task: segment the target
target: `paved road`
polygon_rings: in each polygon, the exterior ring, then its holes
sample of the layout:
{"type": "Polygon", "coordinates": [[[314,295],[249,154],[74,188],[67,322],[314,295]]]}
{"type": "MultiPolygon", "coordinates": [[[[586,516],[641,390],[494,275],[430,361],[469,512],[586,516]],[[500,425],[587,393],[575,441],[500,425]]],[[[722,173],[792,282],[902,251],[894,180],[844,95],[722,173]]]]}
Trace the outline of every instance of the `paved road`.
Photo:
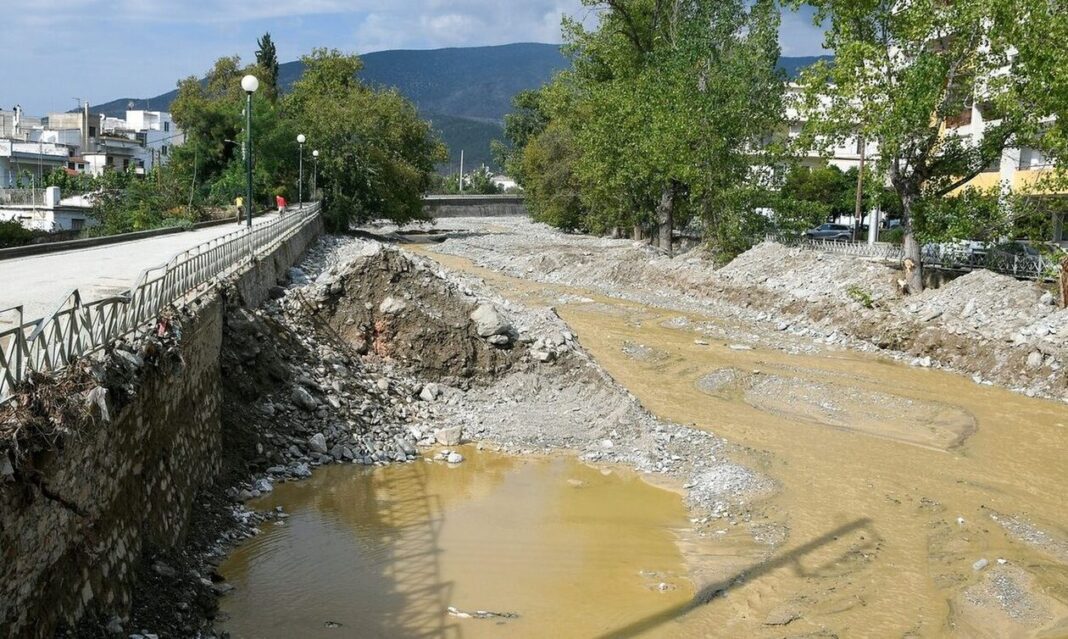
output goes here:
{"type": "MultiPolygon", "coordinates": [[[[33,320],[53,312],[58,304],[76,287],[81,291],[83,301],[92,301],[128,289],[142,270],[164,263],[174,255],[204,242],[237,230],[237,224],[227,224],[194,231],[123,243],[35,256],[0,260],[0,311],[19,305],[24,306],[24,320],[33,320]]],[[[261,224],[275,219],[278,214],[268,214],[255,219],[254,224],[261,224]]],[[[11,324],[11,313],[0,315],[0,324],[11,324]]]]}

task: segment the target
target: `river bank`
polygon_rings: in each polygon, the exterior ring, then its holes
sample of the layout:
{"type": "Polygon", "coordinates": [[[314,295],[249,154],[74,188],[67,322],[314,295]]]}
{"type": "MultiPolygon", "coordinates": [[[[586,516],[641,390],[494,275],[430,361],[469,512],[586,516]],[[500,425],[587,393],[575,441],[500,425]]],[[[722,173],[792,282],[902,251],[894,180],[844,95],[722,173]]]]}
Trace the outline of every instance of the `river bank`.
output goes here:
{"type": "Polygon", "coordinates": [[[1024,394],[1068,402],[1068,310],[1057,308],[1053,293],[1034,284],[984,271],[974,272],[917,296],[903,296],[898,286],[899,272],[881,263],[848,256],[793,249],[772,243],[760,244],[719,270],[697,250],[674,258],[665,257],[644,243],[568,234],[520,218],[446,220],[441,229],[464,228],[439,249],[502,273],[544,283],[576,286],[654,306],[710,314],[722,319],[735,319],[756,329],[753,338],[767,344],[779,343],[783,335],[803,338],[791,347],[811,350],[832,347],[880,353],[917,366],[952,370],[973,377],[976,382],[996,384],[1024,394]]]}

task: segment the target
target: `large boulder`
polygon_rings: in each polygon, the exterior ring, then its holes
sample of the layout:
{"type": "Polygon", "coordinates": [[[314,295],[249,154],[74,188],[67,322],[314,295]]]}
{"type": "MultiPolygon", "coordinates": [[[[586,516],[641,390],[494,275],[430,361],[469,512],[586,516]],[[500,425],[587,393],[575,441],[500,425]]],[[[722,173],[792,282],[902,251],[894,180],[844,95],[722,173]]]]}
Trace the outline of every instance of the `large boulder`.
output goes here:
{"type": "Polygon", "coordinates": [[[477,334],[481,337],[487,338],[496,335],[507,335],[512,329],[511,325],[495,307],[491,304],[481,304],[470,314],[470,318],[475,324],[477,334]]]}

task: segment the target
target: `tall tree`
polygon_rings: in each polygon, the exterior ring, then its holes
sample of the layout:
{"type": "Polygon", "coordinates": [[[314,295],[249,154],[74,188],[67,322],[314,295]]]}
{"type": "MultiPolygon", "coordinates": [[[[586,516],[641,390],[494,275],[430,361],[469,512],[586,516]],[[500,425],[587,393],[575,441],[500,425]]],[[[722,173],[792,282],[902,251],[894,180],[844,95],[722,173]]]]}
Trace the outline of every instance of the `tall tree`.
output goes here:
{"type": "Polygon", "coordinates": [[[264,93],[271,102],[277,100],[279,93],[278,79],[279,73],[279,65],[275,46],[269,31],[256,41],[258,46],[256,53],[257,65],[262,72],[262,78],[264,93]]]}
{"type": "Polygon", "coordinates": [[[311,144],[320,151],[318,180],[325,199],[325,211],[329,225],[335,229],[347,229],[350,223],[380,217],[400,222],[422,217],[422,195],[432,186],[435,164],[446,160],[446,149],[434,135],[428,123],[420,118],[414,106],[395,91],[373,91],[356,78],[363,62],[357,57],[334,50],[318,49],[303,59],[305,73],[282,102],[287,116],[298,123],[311,144]]]}
{"type": "Polygon", "coordinates": [[[553,145],[553,151],[580,150],[573,166],[589,228],[597,230],[654,224],[660,248],[670,252],[673,228],[693,215],[700,215],[711,229],[737,228],[732,218],[740,214],[739,188],[748,183],[761,153],[759,139],[781,120],[782,78],[776,70],[778,13],[771,0],[675,0],[583,0],[601,16],[597,28],[592,31],[573,21],[565,23],[565,35],[574,70],[560,74],[553,86],[542,97],[552,118],[564,125],[554,135],[567,131],[575,143],[553,145]]]}
{"type": "Polygon", "coordinates": [[[922,266],[917,230],[923,225],[923,202],[949,195],[999,160],[1005,147],[1022,143],[1035,135],[1045,110],[1028,94],[1028,85],[1043,84],[1041,76],[1052,71],[1050,64],[1064,57],[1018,56],[1014,41],[1024,32],[1043,33],[1042,15],[1061,0],[971,0],[962,3],[931,0],[810,0],[818,23],[828,25],[824,46],[834,52],[834,63],[820,63],[804,73],[801,109],[808,121],[807,141],[823,145],[860,135],[879,144],[877,167],[888,179],[901,201],[907,288],[914,293],[923,289],[922,266]],[[954,132],[955,121],[975,104],[986,127],[982,136],[959,135],[954,132]]]}

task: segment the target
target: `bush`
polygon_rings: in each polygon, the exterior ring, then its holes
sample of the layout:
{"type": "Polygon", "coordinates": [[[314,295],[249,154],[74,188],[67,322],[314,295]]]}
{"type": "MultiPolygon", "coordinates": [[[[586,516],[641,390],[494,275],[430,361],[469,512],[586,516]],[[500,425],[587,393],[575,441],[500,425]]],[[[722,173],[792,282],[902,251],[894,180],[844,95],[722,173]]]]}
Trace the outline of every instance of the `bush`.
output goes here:
{"type": "Polygon", "coordinates": [[[904,229],[899,227],[881,232],[879,236],[879,241],[897,245],[903,244],[904,238],[904,229]]]}
{"type": "Polygon", "coordinates": [[[0,248],[19,246],[27,244],[31,241],[34,235],[33,231],[25,228],[17,221],[12,220],[10,221],[0,221],[0,248]]]}

